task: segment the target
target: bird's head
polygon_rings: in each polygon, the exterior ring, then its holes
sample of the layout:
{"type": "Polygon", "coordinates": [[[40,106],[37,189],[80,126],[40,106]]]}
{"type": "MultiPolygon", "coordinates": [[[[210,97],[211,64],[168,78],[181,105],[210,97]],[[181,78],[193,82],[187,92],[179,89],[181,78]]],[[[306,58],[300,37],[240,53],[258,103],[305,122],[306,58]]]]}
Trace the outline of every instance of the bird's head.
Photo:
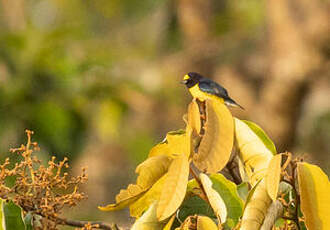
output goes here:
{"type": "Polygon", "coordinates": [[[191,73],[186,74],[181,82],[183,84],[184,84],[189,88],[193,87],[195,85],[199,82],[202,77],[200,74],[193,72],[189,72],[191,73]]]}

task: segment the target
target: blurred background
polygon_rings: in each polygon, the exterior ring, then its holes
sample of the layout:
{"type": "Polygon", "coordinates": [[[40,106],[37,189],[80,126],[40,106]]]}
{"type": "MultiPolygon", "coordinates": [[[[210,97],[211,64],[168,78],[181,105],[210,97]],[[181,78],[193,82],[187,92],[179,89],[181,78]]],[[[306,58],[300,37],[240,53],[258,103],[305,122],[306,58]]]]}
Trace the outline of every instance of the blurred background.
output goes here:
{"type": "Polygon", "coordinates": [[[227,88],[233,98],[247,110],[231,109],[234,115],[243,119],[249,119],[259,124],[274,141],[279,152],[289,150],[309,161],[319,164],[329,175],[330,169],[330,24],[329,16],[330,2],[326,0],[160,0],[69,0],[0,0],[0,141],[1,159],[9,155],[8,149],[25,142],[24,129],[35,130],[34,140],[39,142],[41,151],[38,156],[46,161],[50,155],[55,155],[61,159],[65,156],[69,157],[73,172],[77,174],[82,166],[88,166],[89,181],[84,189],[89,195],[89,200],[64,214],[68,217],[80,219],[114,221],[121,225],[129,225],[130,221],[127,210],[116,213],[103,213],[95,207],[113,202],[116,193],[135,179],[134,168],[144,160],[150,148],[164,138],[166,132],[184,127],[182,117],[191,98],[186,89],[178,83],[186,72],[196,71],[217,81],[227,88]]]}

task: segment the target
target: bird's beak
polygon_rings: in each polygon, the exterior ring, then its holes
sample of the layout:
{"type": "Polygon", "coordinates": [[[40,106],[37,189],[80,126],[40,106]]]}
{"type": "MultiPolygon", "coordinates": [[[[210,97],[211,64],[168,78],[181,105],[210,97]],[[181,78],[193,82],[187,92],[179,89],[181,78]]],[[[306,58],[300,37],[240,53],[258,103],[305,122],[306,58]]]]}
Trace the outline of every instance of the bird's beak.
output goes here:
{"type": "Polygon", "coordinates": [[[183,84],[187,84],[188,80],[183,80],[179,83],[183,84]]]}

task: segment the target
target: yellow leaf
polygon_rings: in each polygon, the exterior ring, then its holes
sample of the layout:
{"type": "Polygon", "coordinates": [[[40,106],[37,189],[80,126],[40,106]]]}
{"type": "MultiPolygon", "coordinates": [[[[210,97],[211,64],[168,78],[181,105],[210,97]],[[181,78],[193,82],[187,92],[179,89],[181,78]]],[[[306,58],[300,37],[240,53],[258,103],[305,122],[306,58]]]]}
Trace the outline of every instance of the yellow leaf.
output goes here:
{"type": "Polygon", "coordinates": [[[267,192],[266,184],[265,179],[262,179],[256,186],[254,191],[250,198],[248,198],[247,203],[245,207],[242,219],[240,230],[255,230],[260,228],[262,224],[267,213],[268,208],[272,202],[272,201],[267,192]]]}
{"type": "Polygon", "coordinates": [[[154,202],[159,200],[164,183],[167,175],[165,174],[142,196],[140,198],[130,205],[129,210],[130,208],[130,215],[133,217],[140,217],[145,210],[147,210],[150,205],[154,202]]]}
{"type": "Polygon", "coordinates": [[[215,221],[212,221],[209,217],[205,216],[198,216],[197,219],[197,230],[218,230],[218,228],[214,222],[215,221]]]}
{"type": "Polygon", "coordinates": [[[205,132],[202,138],[200,145],[198,149],[198,154],[195,154],[193,159],[195,164],[197,168],[203,172],[215,173],[221,170],[227,163],[230,157],[233,145],[234,131],[234,127],[233,118],[230,112],[226,106],[218,101],[206,100],[206,115],[205,132]]]}
{"type": "Polygon", "coordinates": [[[191,103],[190,103],[188,107],[188,111],[187,118],[189,126],[192,128],[194,135],[198,135],[200,133],[201,125],[200,114],[199,107],[195,99],[193,99],[191,103]]]}
{"type": "Polygon", "coordinates": [[[149,188],[161,177],[166,173],[170,164],[172,159],[169,157],[165,155],[159,155],[157,156],[151,157],[146,160],[139,165],[137,166],[136,171],[139,175],[137,179],[137,185],[141,186],[143,188],[149,188]]]}
{"type": "Polygon", "coordinates": [[[164,227],[163,230],[171,230],[172,225],[176,217],[176,215],[173,215],[168,222],[164,227]]]}
{"type": "Polygon", "coordinates": [[[242,160],[245,167],[245,170],[250,180],[251,185],[254,186],[256,183],[258,181],[266,175],[267,170],[269,163],[273,157],[273,153],[268,149],[260,137],[244,122],[236,118],[235,119],[235,138],[240,152],[240,156],[242,160]]]}
{"type": "Polygon", "coordinates": [[[158,230],[162,229],[163,224],[158,222],[156,214],[157,204],[157,202],[155,202],[151,204],[151,205],[145,213],[138,219],[137,220],[132,227],[131,230],[158,230]]]}
{"type": "Polygon", "coordinates": [[[149,153],[149,157],[160,155],[166,155],[172,158],[174,158],[180,154],[184,154],[188,156],[190,155],[190,137],[186,134],[184,130],[177,130],[179,131],[174,131],[167,133],[165,140],[152,148],[149,153]]]}
{"type": "Polygon", "coordinates": [[[200,177],[201,182],[206,193],[206,194],[211,206],[219,220],[222,223],[226,222],[227,216],[227,209],[225,204],[223,200],[217,191],[212,188],[212,182],[208,176],[206,174],[200,173],[199,177],[200,177]]]}
{"type": "Polygon", "coordinates": [[[118,195],[116,197],[116,203],[114,204],[110,204],[106,206],[99,206],[98,208],[103,211],[114,211],[122,209],[126,207],[135,201],[147,191],[146,189],[142,189],[140,186],[132,184],[130,184],[126,190],[124,190],[122,189],[118,195]]]}
{"type": "Polygon", "coordinates": [[[190,156],[194,156],[192,155],[195,154],[196,147],[199,145],[201,138],[200,134],[201,126],[201,121],[199,107],[195,99],[193,99],[193,101],[189,104],[188,108],[186,132],[188,137],[190,140],[190,156]]]}
{"type": "Polygon", "coordinates": [[[171,216],[179,207],[184,199],[187,187],[189,172],[189,166],[188,157],[185,155],[181,155],[173,160],[169,168],[167,176],[164,183],[163,190],[162,190],[157,211],[157,216],[160,221],[165,219],[171,216]]]}
{"type": "Polygon", "coordinates": [[[311,230],[327,229],[330,225],[330,218],[329,214],[330,206],[330,186],[328,177],[318,166],[306,163],[298,163],[297,169],[298,175],[298,180],[302,212],[305,218],[305,223],[308,229],[311,230]]]}
{"type": "Polygon", "coordinates": [[[196,229],[197,225],[196,227],[197,220],[197,216],[188,216],[181,225],[180,228],[176,228],[175,230],[196,230],[197,228],[196,229]]]}
{"type": "Polygon", "coordinates": [[[281,175],[281,168],[282,154],[278,154],[274,156],[270,162],[267,170],[266,183],[267,187],[267,191],[269,195],[273,201],[276,201],[281,175]]]}

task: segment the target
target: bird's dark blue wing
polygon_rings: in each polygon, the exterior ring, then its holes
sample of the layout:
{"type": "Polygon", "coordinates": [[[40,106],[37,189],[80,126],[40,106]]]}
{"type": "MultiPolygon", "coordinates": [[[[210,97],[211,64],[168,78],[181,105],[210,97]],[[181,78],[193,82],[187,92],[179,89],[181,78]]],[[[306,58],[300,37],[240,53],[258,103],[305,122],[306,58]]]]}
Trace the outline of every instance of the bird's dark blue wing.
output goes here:
{"type": "Polygon", "coordinates": [[[208,79],[204,79],[199,82],[199,87],[201,91],[211,94],[216,95],[223,98],[227,98],[228,97],[228,93],[227,90],[215,82],[212,81],[208,79]]]}

